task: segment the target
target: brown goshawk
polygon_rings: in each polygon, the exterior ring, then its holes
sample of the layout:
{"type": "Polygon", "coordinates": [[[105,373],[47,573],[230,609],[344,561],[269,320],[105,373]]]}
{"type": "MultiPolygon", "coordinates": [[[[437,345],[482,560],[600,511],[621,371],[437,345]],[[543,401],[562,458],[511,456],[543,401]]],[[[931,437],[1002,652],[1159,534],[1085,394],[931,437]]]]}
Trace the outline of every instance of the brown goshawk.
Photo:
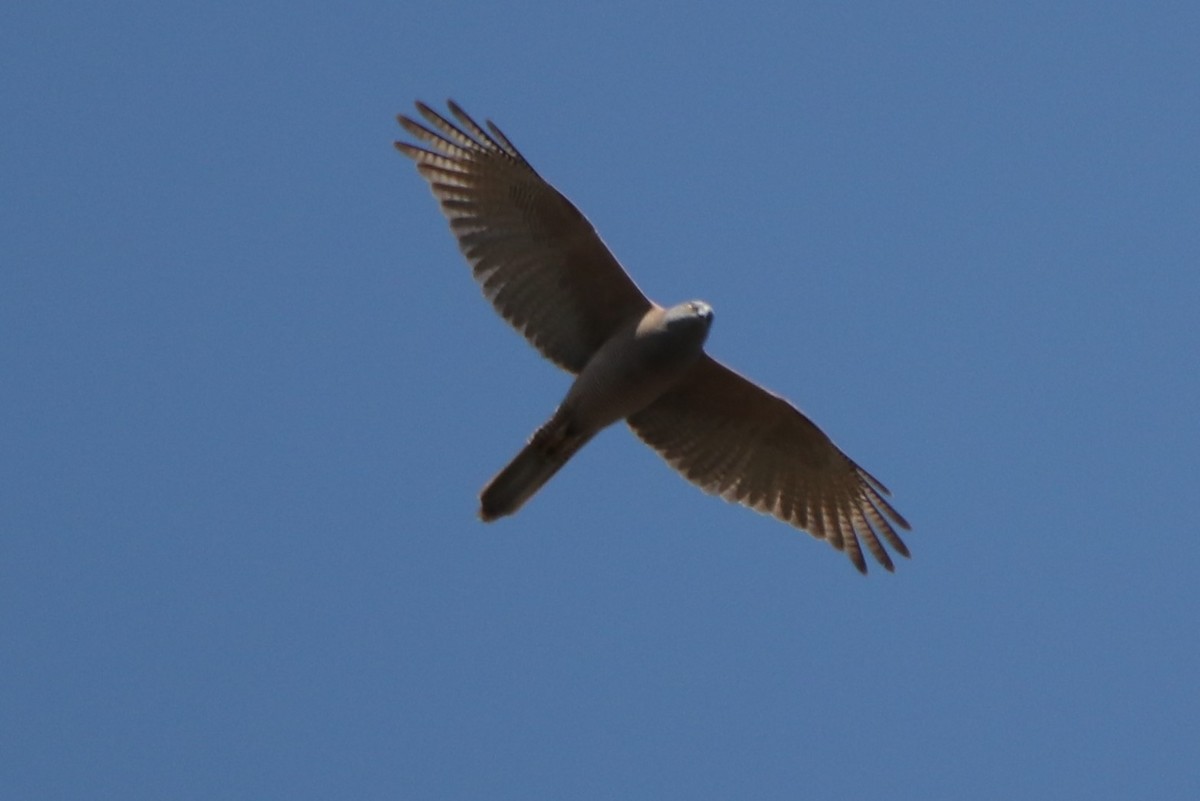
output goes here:
{"type": "Polygon", "coordinates": [[[885,498],[889,490],[846,455],[796,407],[711,358],[702,350],[714,315],[708,304],[695,300],[664,309],[643,294],[575,206],[541,177],[490,120],[485,129],[450,101],[451,121],[422,103],[415,104],[425,124],[401,115],[398,122],[421,146],[397,141],[399,151],[413,160],[435,195],[482,290],[499,314],[548,359],[576,376],[561,405],[514,459],[482,490],[480,516],[486,522],[515,512],[600,430],[622,420],[677,471],[706,491],[770,515],[821,538],[848,555],[860,572],[867,572],[860,542],[890,572],[894,564],[883,542],[905,557],[910,553],[895,529],[910,526],[885,498]]]}

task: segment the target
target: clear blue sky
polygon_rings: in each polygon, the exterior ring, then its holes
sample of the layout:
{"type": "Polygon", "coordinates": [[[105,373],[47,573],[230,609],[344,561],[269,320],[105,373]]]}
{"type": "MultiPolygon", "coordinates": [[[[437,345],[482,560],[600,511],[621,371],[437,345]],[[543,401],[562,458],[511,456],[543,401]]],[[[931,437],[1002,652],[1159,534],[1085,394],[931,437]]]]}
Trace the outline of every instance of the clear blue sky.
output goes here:
{"type": "Polygon", "coordinates": [[[1200,8],[1194,3],[638,3],[583,8],[564,3],[170,4],[7,3],[0,17],[0,785],[10,799],[949,799],[1200,798],[1200,553],[1195,520],[1200,394],[1200,8]],[[717,310],[709,351],[795,402],[885,484],[912,523],[912,559],[864,578],[825,543],[693,489],[621,427],[601,435],[517,516],[488,527],[474,519],[478,490],[557,404],[569,381],[505,327],[480,296],[423,182],[393,147],[395,113],[450,97],[499,123],[539,170],[583,209],[644,290],[663,303],[703,297],[717,310]]]}

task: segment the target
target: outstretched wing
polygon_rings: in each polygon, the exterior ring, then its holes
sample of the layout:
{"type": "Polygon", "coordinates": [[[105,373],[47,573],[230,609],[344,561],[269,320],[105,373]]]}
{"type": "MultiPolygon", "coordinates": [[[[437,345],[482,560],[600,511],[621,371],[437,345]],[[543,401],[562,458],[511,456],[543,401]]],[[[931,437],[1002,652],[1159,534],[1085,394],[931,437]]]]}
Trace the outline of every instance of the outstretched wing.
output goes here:
{"type": "Polygon", "coordinates": [[[895,566],[881,542],[881,538],[903,557],[910,554],[894,527],[909,529],[908,523],[883,497],[889,490],[844,454],[820,429],[786,400],[769,392],[704,354],[680,383],[643,410],[627,419],[634,432],[688,479],[706,491],[770,515],[805,530],[846,553],[861,573],[867,571],[859,540],[889,572],[895,566]]]}
{"type": "Polygon", "coordinates": [[[397,141],[396,148],[416,162],[419,173],[428,181],[477,280],[499,314],[529,340],[545,357],[571,372],[579,372],[591,356],[622,324],[645,313],[652,305],[609,251],[586,218],[564,196],[542,179],[496,126],[488,120],[486,131],[451,101],[447,104],[458,125],[419,102],[415,105],[429,127],[401,114],[399,124],[425,147],[397,141]]]}

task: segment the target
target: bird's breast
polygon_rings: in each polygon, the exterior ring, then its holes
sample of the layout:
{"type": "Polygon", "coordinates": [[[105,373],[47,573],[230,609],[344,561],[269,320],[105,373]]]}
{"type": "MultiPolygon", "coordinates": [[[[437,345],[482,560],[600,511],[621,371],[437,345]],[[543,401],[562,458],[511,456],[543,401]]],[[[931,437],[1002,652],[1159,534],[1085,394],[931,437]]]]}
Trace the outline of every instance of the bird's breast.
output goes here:
{"type": "Polygon", "coordinates": [[[661,327],[630,326],[615,335],[596,352],[575,380],[563,404],[579,424],[591,430],[597,430],[625,418],[645,407],[677,382],[703,351],[703,340],[661,327]]]}

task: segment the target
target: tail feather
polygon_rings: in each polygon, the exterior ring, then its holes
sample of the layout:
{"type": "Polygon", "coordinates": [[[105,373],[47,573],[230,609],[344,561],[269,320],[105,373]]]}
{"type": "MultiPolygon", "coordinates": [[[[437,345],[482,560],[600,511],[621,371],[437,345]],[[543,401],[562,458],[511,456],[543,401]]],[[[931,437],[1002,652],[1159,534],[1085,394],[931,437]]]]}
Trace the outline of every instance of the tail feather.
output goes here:
{"type": "Polygon", "coordinates": [[[591,434],[581,435],[570,431],[565,423],[553,419],[535,433],[529,442],[508,465],[497,474],[481,492],[479,517],[486,522],[514,513],[565,465],[568,460],[591,438],[591,434]]]}

